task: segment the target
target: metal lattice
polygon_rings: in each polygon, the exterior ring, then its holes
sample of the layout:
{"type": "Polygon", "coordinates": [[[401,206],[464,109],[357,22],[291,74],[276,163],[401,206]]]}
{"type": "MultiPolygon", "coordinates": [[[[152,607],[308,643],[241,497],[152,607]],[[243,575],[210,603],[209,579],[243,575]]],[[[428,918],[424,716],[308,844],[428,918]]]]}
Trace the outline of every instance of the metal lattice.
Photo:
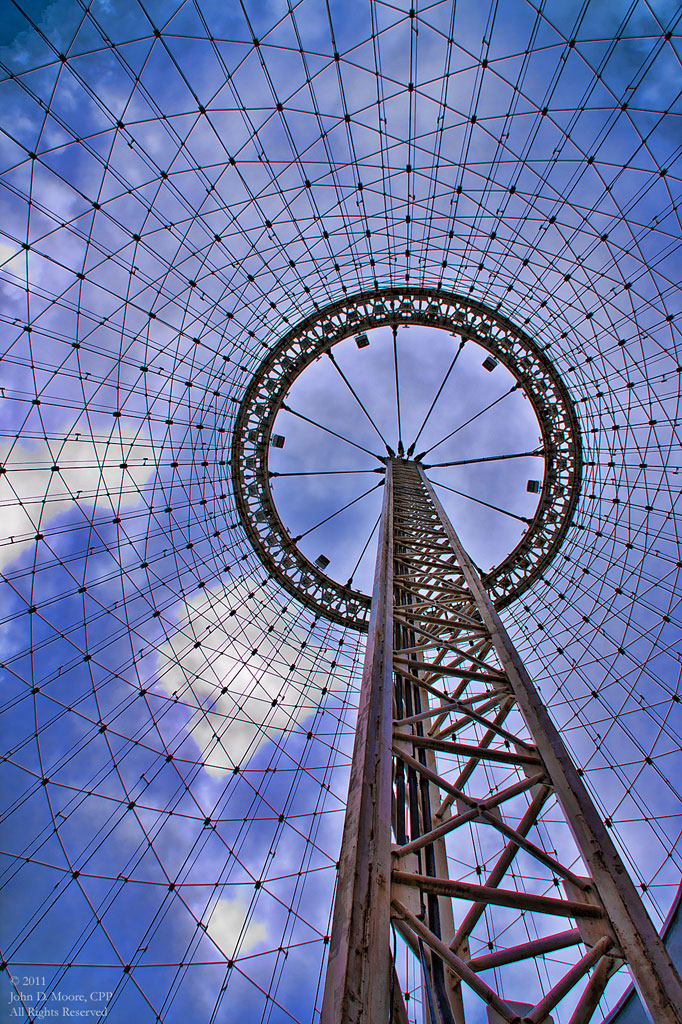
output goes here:
{"type": "Polygon", "coordinates": [[[322,1016],[323,1023],[408,1019],[389,949],[389,920],[423,968],[429,1020],[451,1024],[480,1019],[483,1003],[490,1019],[519,1024],[544,1024],[559,1003],[572,1006],[571,1024],[592,1021],[609,978],[625,964],[631,972],[652,1021],[682,1020],[682,981],[648,917],[610,837],[484,587],[421,467],[414,461],[391,460],[387,478],[374,589],[322,1016]],[[542,965],[547,987],[535,984],[517,966],[551,955],[542,965]],[[574,928],[556,932],[556,918],[572,919],[574,928]],[[479,999],[465,1008],[464,987],[479,999]]]}
{"type": "MultiPolygon", "coordinates": [[[[673,3],[392,3],[288,2],[12,0],[0,20],[1,176],[0,565],[3,575],[2,705],[3,755],[0,999],[13,1020],[69,1006],[120,1021],[318,1022],[366,636],[299,600],[263,558],[232,478],[233,453],[249,440],[236,425],[250,387],[295,328],[359,296],[405,295],[458,296],[533,340],[563,383],[575,412],[582,451],[581,487],[560,551],[500,613],[658,929],[671,910],[680,880],[680,549],[676,515],[679,492],[679,8],[673,3]]],[[[320,549],[330,561],[321,575],[357,591],[374,550],[377,489],[358,528],[339,514],[327,534],[318,523],[355,498],[356,444],[373,447],[377,436],[338,399],[343,380],[305,389],[328,357],[295,378],[310,403],[300,409],[350,454],[332,462],[324,431],[280,409],[274,428],[287,444],[268,453],[273,504],[293,537],[312,529],[319,548],[296,547],[313,566],[320,549]]],[[[504,485],[497,495],[480,465],[428,471],[469,552],[500,535],[498,563],[512,551],[543,497],[525,492],[534,461],[491,462],[504,485]]],[[[378,316],[361,364],[335,344],[335,359],[375,419],[390,406],[389,447],[399,451],[396,405],[421,422],[448,369],[428,357],[429,379],[397,372],[420,328],[401,323],[395,348],[378,316]],[[389,354],[388,372],[367,372],[382,345],[389,354]]],[[[444,435],[457,426],[460,404],[497,430],[473,457],[506,456],[503,404],[484,413],[505,365],[490,373],[468,355],[477,343],[470,338],[431,417],[444,435]]],[[[410,952],[397,971],[409,1021],[422,1023],[424,988],[410,952]]],[[[529,966],[533,984],[548,992],[552,981],[541,956],[529,966]]],[[[616,977],[598,1005],[606,1018],[621,994],[616,977]]],[[[463,461],[464,430],[438,461],[463,461]]],[[[552,1015],[565,1024],[571,1012],[560,1004],[552,1015]]]]}

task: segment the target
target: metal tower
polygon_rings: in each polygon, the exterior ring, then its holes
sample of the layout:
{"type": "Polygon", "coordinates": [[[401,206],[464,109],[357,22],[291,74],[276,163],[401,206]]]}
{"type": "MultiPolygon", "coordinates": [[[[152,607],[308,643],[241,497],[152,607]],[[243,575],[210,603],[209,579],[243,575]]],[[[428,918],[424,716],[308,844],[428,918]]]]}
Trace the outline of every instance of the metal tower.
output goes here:
{"type": "Polygon", "coordinates": [[[465,985],[487,1005],[488,1022],[547,1024],[557,1003],[582,985],[570,1024],[590,1022],[610,975],[625,961],[654,1024],[678,1024],[682,1019],[682,984],[607,831],[479,577],[418,462],[393,458],[388,464],[370,621],[321,1020],[322,1024],[404,1022],[408,1019],[389,948],[393,927],[422,963],[427,1023],[466,1024],[465,985]],[[575,953],[536,1005],[509,1001],[503,997],[505,971],[522,961],[569,948],[575,953]],[[556,848],[536,831],[539,812],[551,801],[573,837],[556,848]],[[451,875],[453,866],[470,872],[466,850],[486,845],[490,864],[490,842],[498,846],[493,865],[476,884],[451,875]],[[523,856],[534,860],[536,878],[552,880],[556,895],[543,895],[514,885],[515,863],[523,856]],[[521,943],[506,935],[505,907],[531,915],[538,937],[521,943]],[[490,953],[470,959],[467,939],[483,915],[490,915],[490,953]],[[499,969],[500,985],[487,981],[491,969],[499,969]],[[446,836],[453,840],[448,857],[446,836]]]}

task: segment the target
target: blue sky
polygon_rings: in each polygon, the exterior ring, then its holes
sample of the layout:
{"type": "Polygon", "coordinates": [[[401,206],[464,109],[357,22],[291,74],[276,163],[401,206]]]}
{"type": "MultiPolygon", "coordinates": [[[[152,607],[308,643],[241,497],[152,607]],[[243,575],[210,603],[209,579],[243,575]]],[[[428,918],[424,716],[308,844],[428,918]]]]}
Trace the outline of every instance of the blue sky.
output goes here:
{"type": "MultiPolygon", "coordinates": [[[[542,343],[570,389],[580,419],[586,465],[574,527],[544,580],[505,612],[506,623],[607,816],[656,921],[665,917],[679,882],[679,545],[675,516],[679,493],[679,6],[675,3],[469,4],[362,4],[265,2],[184,4],[57,0],[10,7],[0,46],[2,114],[0,448],[3,538],[2,724],[6,753],[2,950],[14,973],[40,966],[50,992],[112,991],[112,1020],[187,1020],[200,1000],[205,1020],[313,1021],[338,849],[363,637],[315,618],[266,576],[237,520],[229,475],[231,432],[242,391],[268,348],[316,307],[374,284],[438,284],[498,308],[542,343]]],[[[398,338],[407,420],[429,405],[454,339],[413,327],[398,338]]],[[[379,330],[366,350],[341,342],[338,359],[388,430],[395,410],[387,339],[379,330]]],[[[482,371],[483,352],[470,346],[440,402],[433,440],[502,388],[506,370],[482,371]]],[[[536,443],[537,427],[515,395],[497,415],[439,448],[455,459],[479,443],[487,455],[536,443]]],[[[366,443],[373,436],[325,362],[297,381],[292,399],[366,443]]],[[[517,522],[453,496],[444,504],[483,569],[514,545],[517,522]]],[[[494,477],[485,468],[439,478],[485,498],[504,490],[505,507],[526,516],[533,506],[526,461],[494,477]]],[[[283,414],[276,467],[357,461],[283,414]]],[[[341,580],[377,515],[368,498],[360,520],[310,537],[310,557],[326,552],[341,580]]],[[[305,530],[338,493],[283,485],[275,493],[285,521],[305,530]]],[[[372,571],[369,554],[358,572],[365,585],[372,571]]]]}
{"type": "MultiPolygon", "coordinates": [[[[420,436],[416,454],[433,449],[423,460],[426,464],[533,451],[539,447],[540,429],[527,398],[518,392],[509,394],[516,381],[502,365],[490,373],[481,367],[487,351],[472,342],[463,349],[420,436]],[[479,417],[483,408],[501,398],[501,407],[479,417]],[[461,426],[456,436],[440,445],[440,441],[461,426]]],[[[373,331],[369,348],[358,350],[352,336],[334,349],[334,358],[348,379],[347,385],[329,359],[318,360],[294,385],[285,404],[385,459],[386,449],[382,439],[398,450],[398,428],[392,331],[386,328],[373,331]],[[358,398],[375,421],[379,434],[362,410],[358,398]]],[[[442,331],[414,326],[398,332],[399,389],[401,393],[401,428],[405,449],[415,440],[452,362],[461,341],[442,331]]],[[[543,479],[543,460],[533,457],[512,463],[486,464],[431,471],[432,479],[481,500],[497,504],[514,515],[532,519],[539,499],[526,491],[527,479],[543,479]]],[[[274,500],[292,537],[302,533],[381,481],[370,474],[356,477],[283,477],[272,481],[274,500]]],[[[316,469],[373,470],[381,466],[380,461],[283,410],[274,427],[287,438],[283,449],[273,452],[269,461],[273,472],[311,472],[316,469]]],[[[321,552],[333,559],[327,572],[342,583],[349,578],[381,510],[381,487],[357,505],[308,535],[301,547],[313,561],[321,552]]],[[[524,531],[524,523],[443,489],[438,491],[473,557],[486,572],[514,547],[524,531]]],[[[371,592],[375,545],[370,546],[356,574],[353,585],[367,593],[371,592]]]]}

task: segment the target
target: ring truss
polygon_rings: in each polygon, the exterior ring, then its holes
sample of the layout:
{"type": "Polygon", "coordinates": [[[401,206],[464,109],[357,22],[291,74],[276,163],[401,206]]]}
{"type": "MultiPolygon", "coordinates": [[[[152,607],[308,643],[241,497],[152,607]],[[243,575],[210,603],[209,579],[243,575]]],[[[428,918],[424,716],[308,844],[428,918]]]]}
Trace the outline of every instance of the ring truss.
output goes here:
{"type": "Polygon", "coordinates": [[[516,382],[528,397],[540,424],[545,471],[540,503],[526,534],[512,552],[485,577],[486,586],[501,607],[524,591],[553,559],[569,526],[577,502],[581,471],[581,444],[575,412],[563,382],[536,344],[504,318],[478,303],[437,290],[395,288],[347,298],[306,319],[270,350],[248,387],[236,420],[232,454],[232,477],[237,506],[250,540],[269,570],[304,603],[343,624],[366,630],[370,598],[346,586],[338,586],[299,551],[277,514],[269,484],[269,452],[274,422],[296,377],[309,365],[345,337],[375,327],[419,324],[444,329],[464,340],[471,338],[511,370],[516,382]]]}
{"type": "MultiPolygon", "coordinates": [[[[348,297],[406,288],[466,296],[535,338],[570,392],[582,440],[582,487],[561,549],[521,596],[502,609],[505,626],[547,704],[657,926],[667,917],[680,881],[680,546],[676,520],[680,472],[679,183],[679,9],[671,3],[364,3],[351,18],[336,0],[225,4],[204,0],[114,4],[17,2],[3,13],[0,61],[2,107],[1,376],[3,795],[0,998],[19,1021],[43,1005],[105,1012],[112,1021],[251,1020],[271,1023],[318,1020],[364,643],[364,635],[305,606],[268,573],[239,514],[229,466],[238,412],[263,361],[293,327],[348,297]]],[[[421,977],[407,964],[400,975],[410,1021],[423,1020],[421,977]]],[[[543,987],[553,970],[538,959],[533,982],[543,987]]],[[[607,990],[599,1011],[608,1016],[620,993],[607,990]]],[[[561,1004],[552,1015],[565,1024],[572,1008],[561,1004]]]]}

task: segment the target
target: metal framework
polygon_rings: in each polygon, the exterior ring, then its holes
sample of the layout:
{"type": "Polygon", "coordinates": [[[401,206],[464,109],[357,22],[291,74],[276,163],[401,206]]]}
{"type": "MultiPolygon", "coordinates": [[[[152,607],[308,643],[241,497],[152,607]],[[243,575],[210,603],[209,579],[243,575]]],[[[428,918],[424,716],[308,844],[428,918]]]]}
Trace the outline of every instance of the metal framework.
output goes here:
{"type": "MultiPolygon", "coordinates": [[[[681,150],[678,134],[682,7],[662,0],[603,1],[171,0],[123,3],[13,0],[2,5],[0,286],[1,726],[0,1000],[8,1020],[31,1024],[58,1007],[119,1024],[318,1024],[354,717],[367,638],[372,579],[352,607],[339,589],[380,511],[383,486],[347,517],[366,512],[367,530],[328,529],[337,545],[292,537],[317,523],[319,505],[343,502],[385,475],[270,479],[263,452],[278,393],[310,354],[334,389],[329,402],[300,378],[301,412],[372,446],[372,426],[344,419],[351,395],[324,351],[329,349],[399,451],[392,423],[393,377],[365,374],[396,322],[407,367],[422,338],[424,375],[401,376],[405,424],[426,410],[448,357],[472,333],[427,427],[447,433],[466,405],[476,413],[507,372],[481,370],[486,342],[519,362],[529,357],[537,392],[545,388],[544,359],[563,380],[577,415],[583,461],[560,469],[561,502],[546,490],[549,455],[499,465],[510,486],[494,488],[494,466],[426,471],[470,553],[486,569],[514,549],[525,525],[475,503],[477,496],[534,517],[537,499],[571,526],[545,520],[529,551],[514,556],[509,583],[482,578],[496,607],[534,573],[534,583],[505,607],[504,621],[589,787],[657,928],[674,902],[682,874],[682,555],[679,446],[682,402],[682,311],[679,303],[681,150]],[[259,519],[269,488],[285,525],[298,493],[317,491],[288,539],[259,519]],[[372,324],[382,336],[358,351],[351,336],[372,324]],[[321,551],[332,556],[327,576],[311,563],[321,551]],[[525,467],[544,489],[527,499],[525,467]],[[494,543],[486,544],[486,523],[501,526],[494,543]]],[[[285,451],[270,450],[270,470],[361,468],[363,458],[282,412],[285,451]]],[[[471,959],[539,939],[525,911],[488,905],[468,938],[471,959]]],[[[459,827],[451,876],[487,885],[499,835],[479,824],[459,827]],[[487,844],[464,856],[475,830],[487,844]]],[[[507,406],[480,420],[480,452],[506,455],[507,406]]],[[[509,868],[537,895],[562,895],[523,849],[509,868]]],[[[549,799],[528,838],[552,851],[565,837],[549,799]]],[[[549,989],[570,946],[516,965],[549,989]]],[[[516,767],[479,763],[467,792],[487,794],[488,778],[515,781],[516,767]]],[[[411,993],[421,967],[399,941],[402,990],[411,993]]],[[[455,755],[435,751],[439,772],[456,784],[455,755]]],[[[449,739],[481,744],[487,727],[472,725],[449,739]]],[[[524,996],[512,965],[504,966],[506,995],[524,996]]],[[[524,794],[502,805],[518,829],[524,794]]],[[[446,943],[448,900],[437,895],[446,943]]],[[[625,972],[606,988],[612,1006],[625,972]]],[[[551,1015],[566,1024],[568,998],[551,1015]]]]}
{"type": "Polygon", "coordinates": [[[591,1021],[610,976],[625,963],[654,1024],[681,1024],[682,982],[648,916],[615,847],[481,581],[418,462],[396,459],[389,461],[372,606],[325,987],[321,1024],[405,1022],[407,1015],[390,953],[391,924],[422,963],[427,1023],[461,1024],[474,1018],[465,985],[487,1005],[488,1021],[548,1024],[553,1009],[567,996],[572,1000],[571,1024],[591,1021]],[[557,952],[543,990],[533,1003],[512,1001],[514,970],[521,961],[557,952]],[[516,872],[520,859],[532,864],[532,871],[516,872]],[[494,968],[496,985],[486,980],[494,968]]]}
{"type": "MultiPolygon", "coordinates": [[[[477,301],[437,288],[381,288],[345,298],[329,305],[298,323],[270,350],[250,382],[240,406],[235,425],[231,463],[232,481],[238,510],[252,544],[267,568],[288,590],[312,608],[342,624],[366,631],[370,605],[369,596],[331,579],[303,555],[285,529],[272,498],[268,460],[274,422],[296,378],[315,360],[345,338],[376,327],[422,325],[451,332],[462,344],[470,339],[508,368],[534,408],[543,440],[536,454],[544,457],[545,473],[538,508],[519,544],[484,579],[497,607],[503,607],[529,587],[559,550],[575,511],[580,486],[582,463],[580,435],[573,403],[561,377],[538,343],[504,316],[477,301]]],[[[383,472],[383,462],[395,454],[390,448],[378,457],[376,473],[383,472]]]]}

